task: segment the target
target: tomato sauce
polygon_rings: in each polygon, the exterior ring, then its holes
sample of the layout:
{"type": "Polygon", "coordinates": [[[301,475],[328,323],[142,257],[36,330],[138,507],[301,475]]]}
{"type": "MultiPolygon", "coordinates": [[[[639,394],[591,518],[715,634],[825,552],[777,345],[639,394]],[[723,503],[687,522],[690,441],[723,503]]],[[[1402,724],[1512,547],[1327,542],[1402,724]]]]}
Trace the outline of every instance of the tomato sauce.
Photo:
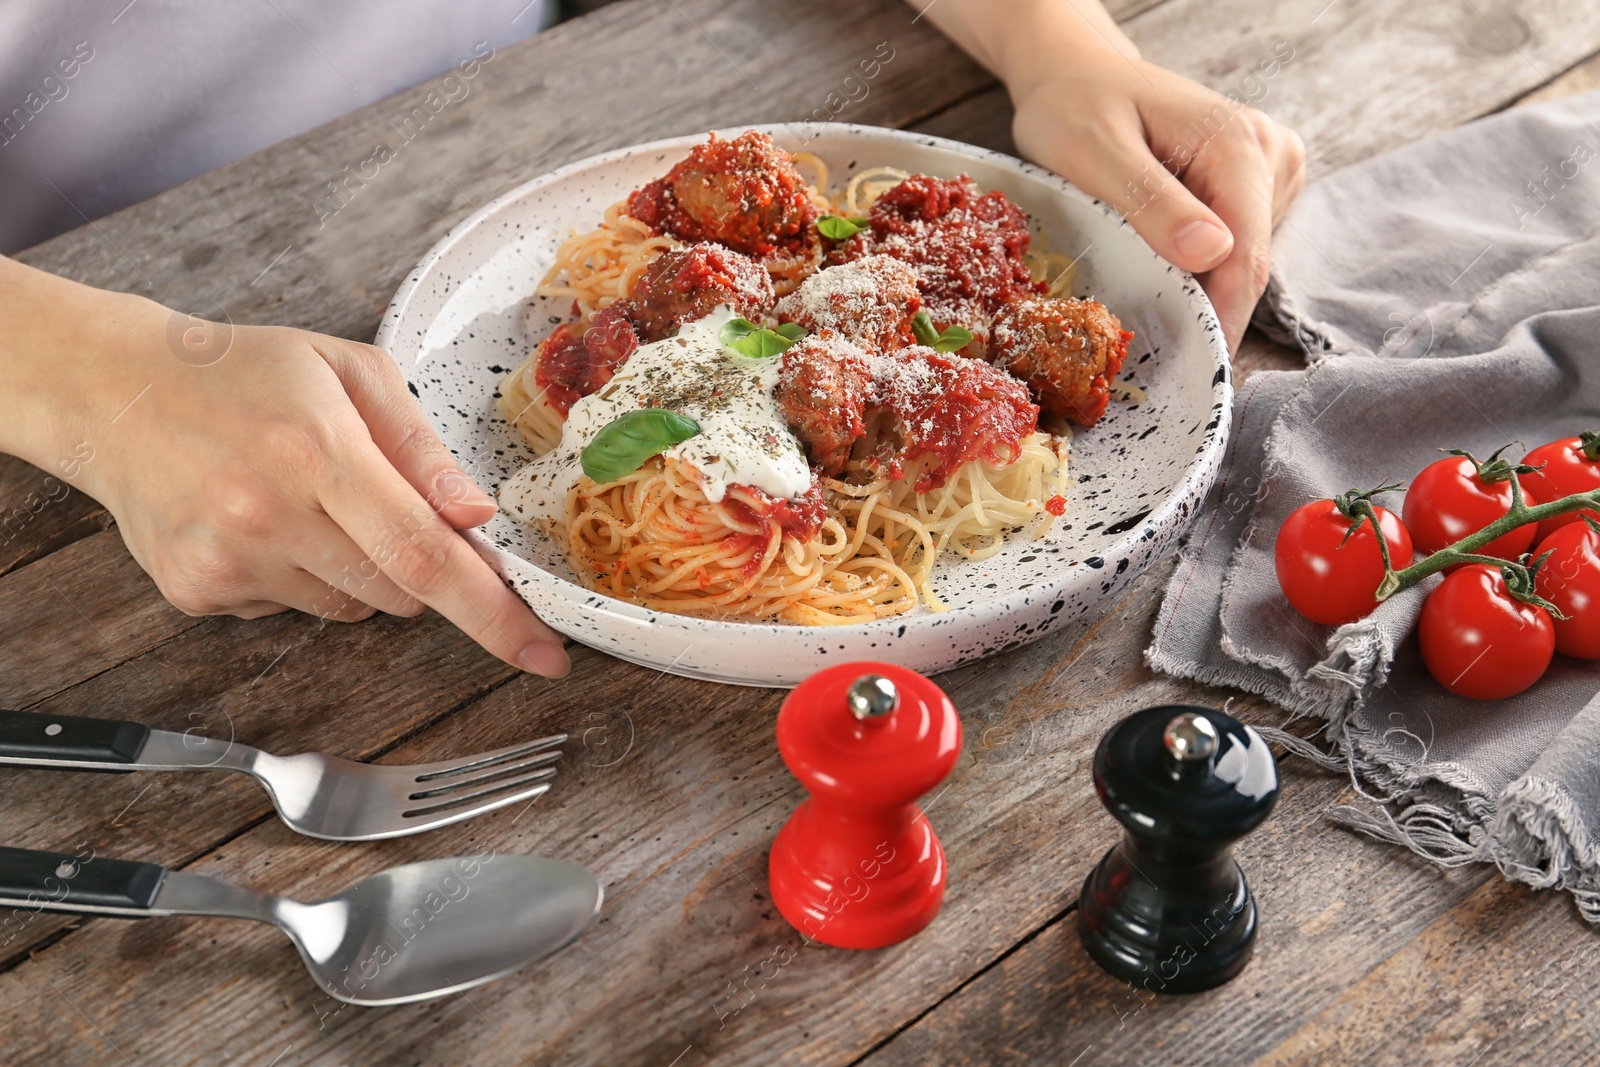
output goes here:
{"type": "Polygon", "coordinates": [[[657,178],[629,195],[627,205],[627,214],[648,226],[657,233],[677,232],[678,212],[668,187],[666,178],[657,178]]]}
{"type": "Polygon", "coordinates": [[[546,401],[564,417],[581,395],[571,384],[583,378],[588,360],[582,340],[569,325],[563,324],[541,342],[534,377],[536,383],[543,391],[546,401]]]}
{"type": "Polygon", "coordinates": [[[741,276],[739,264],[744,264],[747,269],[760,269],[750,267],[749,262],[714,244],[696,244],[669,260],[672,268],[670,275],[663,280],[668,291],[685,296],[707,290],[713,290],[732,299],[743,297],[747,300],[771,300],[770,292],[765,294],[746,276],[741,276]]]}
{"type": "Polygon", "coordinates": [[[587,331],[580,335],[568,324],[560,326],[541,343],[534,377],[552,408],[565,417],[578,399],[591,394],[611,380],[616,370],[638,346],[638,338],[619,305],[597,312],[587,331]]]}
{"type": "Polygon", "coordinates": [[[819,486],[814,483],[804,496],[796,500],[779,500],[759,488],[746,485],[737,485],[738,498],[728,497],[723,504],[743,520],[752,525],[775,521],[783,534],[803,543],[811,539],[827,518],[827,511],[819,486]],[[746,498],[755,502],[753,507],[746,498]]]}
{"type": "MultiPolygon", "coordinates": [[[[753,486],[741,485],[737,487],[739,495],[725,498],[724,505],[750,526],[776,522],[784,536],[805,544],[813,537],[827,518],[827,510],[818,485],[814,484],[804,496],[796,500],[780,500],[753,486]]],[[[764,564],[769,533],[733,533],[723,540],[725,544],[736,546],[741,550],[753,549],[751,557],[742,566],[742,572],[747,579],[758,572],[764,564]]]]}
{"type": "Polygon", "coordinates": [[[915,174],[882,194],[869,212],[871,231],[853,238],[842,254],[846,260],[880,252],[903,260],[914,268],[929,316],[940,330],[950,325],[983,326],[986,319],[1011,300],[1045,291],[1044,284],[1033,281],[1026,257],[1031,243],[1026,214],[997,190],[979,195],[969,178],[945,179],[915,174]]]}
{"type": "Polygon", "coordinates": [[[961,357],[941,354],[927,348],[906,350],[901,356],[916,354],[936,375],[932,389],[890,389],[886,399],[900,420],[906,437],[905,461],[932,454],[938,462],[920,477],[913,488],[921,494],[942,486],[956,469],[978,457],[1000,465],[1018,456],[1022,439],[1036,431],[1039,409],[1030,399],[1025,386],[993,366],[961,357]]]}

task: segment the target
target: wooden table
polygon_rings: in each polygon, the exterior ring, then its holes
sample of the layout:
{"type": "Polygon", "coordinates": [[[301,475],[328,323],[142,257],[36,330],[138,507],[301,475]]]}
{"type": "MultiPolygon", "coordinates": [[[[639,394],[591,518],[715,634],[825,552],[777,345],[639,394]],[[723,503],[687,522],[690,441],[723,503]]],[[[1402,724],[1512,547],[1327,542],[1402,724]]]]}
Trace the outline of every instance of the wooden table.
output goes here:
{"type": "MultiPolygon", "coordinates": [[[[467,1064],[632,1063],[1105,1064],[1594,1063],[1597,940],[1564,896],[1510,885],[1482,866],[1447,871],[1331,826],[1324,811],[1351,794],[1346,781],[1287,759],[1277,815],[1238,851],[1260,899],[1259,954],[1240,980],[1207,995],[1142,999],[1089,964],[1070,916],[1083,875],[1117,835],[1090,788],[1087,760],[1104,729],[1135,708],[1167,700],[1219,704],[1231,694],[1152,675],[1140,660],[1168,567],[1139,580],[1095,621],[938,679],[964,712],[968,744],[949,786],[930,807],[953,866],[952,887],[937,923],[907,944],[869,954],[806,947],[773,910],[764,882],[767,845],[800,796],[771,740],[780,694],[666,677],[575,647],[573,675],[559,682],[514,674],[434,616],[327,627],[306,616],[192,619],[169,607],[128,555],[103,509],[76,492],[54,501],[40,471],[7,459],[0,469],[0,706],[136,717],[167,728],[199,727],[285,753],[310,748],[387,762],[438,759],[564,729],[575,738],[557,787],[538,803],[407,840],[360,846],[321,843],[289,833],[246,779],[202,774],[97,777],[5,770],[0,841],[150,860],[316,898],[392,863],[483,850],[553,854],[590,866],[608,890],[603,919],[570,949],[505,981],[418,1007],[342,1010],[312,985],[281,935],[255,924],[167,919],[133,923],[0,914],[0,1060],[17,1063],[467,1064]]],[[[777,5],[766,0],[638,0],[605,8],[494,56],[473,84],[321,229],[313,205],[424,96],[423,85],[27,252],[25,261],[103,286],[140,292],[185,310],[369,339],[399,279],[447,228],[499,192],[571,159],[634,142],[735,124],[808,117],[881,40],[895,56],[839,119],[919,129],[1010,150],[1008,101],[986,74],[892,0],[777,5]]],[[[1131,0],[1118,13],[1148,57],[1226,92],[1283,41],[1294,49],[1260,106],[1302,131],[1316,175],[1508,105],[1600,82],[1600,8],[1588,0],[1418,0],[1399,6],[1377,0],[1131,0]]],[[[1239,355],[1240,370],[1292,363],[1258,340],[1239,355]]],[[[1249,721],[1278,722],[1277,710],[1243,697],[1230,707],[1249,721]]]]}

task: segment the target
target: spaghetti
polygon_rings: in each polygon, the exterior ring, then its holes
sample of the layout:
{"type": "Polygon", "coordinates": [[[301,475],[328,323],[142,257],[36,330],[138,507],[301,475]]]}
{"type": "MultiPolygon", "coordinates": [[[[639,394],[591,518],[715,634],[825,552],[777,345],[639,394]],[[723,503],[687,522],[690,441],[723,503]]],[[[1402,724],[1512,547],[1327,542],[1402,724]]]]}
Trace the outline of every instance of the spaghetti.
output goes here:
{"type": "Polygon", "coordinates": [[[579,485],[569,491],[565,512],[568,552],[576,567],[595,578],[597,587],[613,596],[654,609],[690,614],[819,625],[858,623],[905,612],[915,605],[927,577],[918,561],[909,572],[883,541],[883,520],[869,506],[851,511],[833,509],[810,529],[774,515],[771,498],[748,487],[733,487],[721,502],[709,502],[695,468],[678,461],[657,459],[617,482],[605,486],[579,485]]]}
{"type": "Polygon", "coordinates": [[[866,463],[852,463],[844,479],[823,479],[823,494],[832,513],[849,518],[911,577],[921,601],[933,612],[947,609],[932,588],[933,564],[948,550],[966,559],[985,560],[1000,550],[1008,533],[1025,530],[1035,538],[1048,528],[1055,514],[1042,504],[1062,500],[1067,471],[1066,449],[1049,435],[1036,432],[1024,438],[1017,458],[999,464],[980,457],[968,462],[940,487],[919,494],[914,484],[934,461],[927,455],[907,465],[898,479],[866,463]]]}
{"type": "Polygon", "coordinates": [[[600,226],[590,231],[574,233],[558,248],[553,265],[541,281],[536,291],[541,296],[573,300],[581,323],[586,325],[597,311],[629,295],[635,282],[656,256],[683,243],[672,236],[654,233],[646,224],[628,215],[626,200],[608,206],[600,226]]]}
{"type": "Polygon", "coordinates": [[[526,442],[538,453],[544,453],[555,447],[560,440],[564,418],[548,403],[547,390],[534,382],[535,362],[531,357],[510,374],[501,383],[497,405],[501,413],[518,431],[526,442]]]}

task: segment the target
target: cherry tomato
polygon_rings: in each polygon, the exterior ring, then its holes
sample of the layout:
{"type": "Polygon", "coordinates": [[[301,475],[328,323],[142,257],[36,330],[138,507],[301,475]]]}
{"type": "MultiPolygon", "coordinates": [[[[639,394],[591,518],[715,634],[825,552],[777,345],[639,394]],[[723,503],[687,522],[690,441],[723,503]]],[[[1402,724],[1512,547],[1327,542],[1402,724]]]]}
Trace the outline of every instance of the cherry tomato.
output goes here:
{"type": "Polygon", "coordinates": [[[1513,599],[1499,568],[1485,564],[1469,564],[1448,575],[1427,599],[1420,618],[1419,633],[1422,654],[1429,671],[1442,686],[1459,695],[1480,700],[1504,699],[1521,692],[1537,682],[1551,663],[1556,645],[1552,618],[1545,609],[1513,599]]]}
{"type": "Polygon", "coordinates": [[[1547,551],[1553,552],[1539,569],[1535,579],[1537,592],[1569,618],[1554,620],[1556,649],[1566,655],[1586,659],[1600,659],[1600,534],[1580,522],[1562,527],[1541,542],[1536,552],[1540,557],[1547,551]]]}
{"type": "MultiPolygon", "coordinates": [[[[1352,520],[1341,513],[1333,499],[1316,500],[1295,510],[1281,525],[1274,547],[1276,570],[1280,586],[1291,605],[1309,620],[1328,625],[1339,625],[1360,619],[1377,607],[1374,595],[1385,571],[1370,523],[1365,522],[1344,542],[1352,520]]],[[[1387,509],[1374,505],[1395,569],[1407,567],[1413,556],[1412,537],[1399,519],[1387,509]]]]}
{"type": "MultiPolygon", "coordinates": [[[[1413,479],[1404,504],[1403,517],[1419,552],[1430,554],[1480,530],[1509,512],[1512,501],[1510,481],[1486,482],[1478,477],[1476,464],[1469,458],[1452,456],[1429,465],[1413,479]]],[[[1511,531],[1476,550],[1480,554],[1515,560],[1532,546],[1536,525],[1528,524],[1511,531]]],[[[1524,482],[1524,500],[1531,505],[1537,501],[1524,482]]]]}
{"type": "MultiPolygon", "coordinates": [[[[1530,466],[1543,466],[1541,471],[1523,477],[1524,489],[1531,488],[1540,501],[1548,503],[1569,495],[1600,489],[1600,434],[1588,433],[1582,436],[1553,441],[1529,452],[1523,461],[1530,466]]],[[[1579,521],[1584,513],[1600,522],[1600,512],[1587,508],[1584,512],[1573,512],[1545,520],[1538,525],[1537,539],[1541,542],[1560,527],[1579,521]]]]}

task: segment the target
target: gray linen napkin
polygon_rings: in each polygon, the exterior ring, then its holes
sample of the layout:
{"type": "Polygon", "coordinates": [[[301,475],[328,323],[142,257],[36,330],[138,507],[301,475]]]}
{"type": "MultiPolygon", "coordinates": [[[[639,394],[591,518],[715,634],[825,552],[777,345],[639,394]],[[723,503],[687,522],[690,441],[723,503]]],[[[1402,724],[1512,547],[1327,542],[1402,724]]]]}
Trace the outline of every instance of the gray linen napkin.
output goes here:
{"type": "MultiPolygon", "coordinates": [[[[1268,332],[1305,352],[1310,369],[1252,375],[1237,396],[1233,439],[1220,481],[1179,559],[1145,656],[1154,669],[1263,695],[1295,713],[1325,719],[1328,752],[1275,730],[1272,734],[1300,754],[1346,770],[1376,803],[1338,810],[1340,820],[1447,865],[1492,861],[1506,877],[1572,892],[1585,919],[1600,924],[1600,667],[1560,656],[1541,683],[1510,701],[1476,702],[1452,696],[1428,676],[1411,630],[1436,577],[1393,598],[1365,620],[1335,629],[1308,622],[1284,603],[1273,572],[1272,538],[1290,511],[1310,499],[1410,478],[1448,447],[1468,448],[1482,458],[1513,439],[1530,446],[1600,426],[1600,92],[1579,97],[1495,116],[1347,169],[1310,186],[1274,238],[1274,277],[1255,321],[1268,332]]],[[[1382,501],[1398,512],[1404,497],[1396,492],[1382,501]]]]}

